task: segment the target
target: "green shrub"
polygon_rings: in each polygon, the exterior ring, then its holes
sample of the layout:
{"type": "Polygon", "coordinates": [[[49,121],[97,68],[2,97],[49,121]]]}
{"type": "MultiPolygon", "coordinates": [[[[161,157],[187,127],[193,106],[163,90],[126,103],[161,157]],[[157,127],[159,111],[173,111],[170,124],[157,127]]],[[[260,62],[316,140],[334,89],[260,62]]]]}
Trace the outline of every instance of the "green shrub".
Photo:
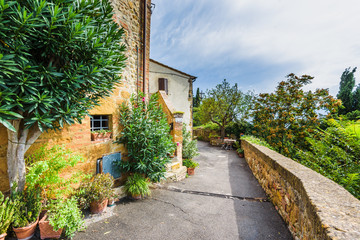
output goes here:
{"type": "Polygon", "coordinates": [[[191,159],[184,159],[183,161],[183,165],[187,167],[188,168],[195,168],[199,166],[199,163],[191,159]]]}
{"type": "Polygon", "coordinates": [[[250,135],[243,135],[242,137],[241,135],[241,140],[246,140],[254,144],[255,144],[267,147],[268,148],[274,150],[274,148],[269,144],[265,141],[257,137],[250,135]]]}
{"type": "Polygon", "coordinates": [[[297,152],[295,159],[304,165],[331,179],[341,185],[360,200],[360,137],[348,130],[349,122],[342,121],[335,121],[334,118],[326,121],[329,127],[324,130],[318,129],[312,137],[305,138],[310,145],[310,149],[302,149],[297,152]]]}
{"type": "Polygon", "coordinates": [[[135,174],[128,177],[126,182],[124,186],[124,189],[126,193],[133,196],[138,195],[139,195],[142,197],[149,195],[150,195],[149,182],[146,178],[141,175],[142,174],[135,173],[135,174]]]}
{"type": "Polygon", "coordinates": [[[225,130],[226,132],[226,134],[231,135],[240,136],[242,133],[246,135],[251,134],[254,130],[254,129],[253,125],[245,121],[236,121],[238,122],[233,122],[228,125],[225,130]]]}
{"type": "Polygon", "coordinates": [[[13,217],[18,204],[18,202],[14,202],[9,198],[4,198],[4,196],[0,190],[0,235],[6,233],[8,228],[12,222],[13,221],[13,217]]]}
{"type": "Polygon", "coordinates": [[[122,172],[127,172],[144,174],[152,181],[158,182],[162,177],[163,179],[166,171],[166,164],[170,162],[169,155],[175,151],[176,144],[172,142],[172,138],[165,114],[158,102],[158,95],[154,94],[151,96],[148,103],[141,92],[138,97],[134,95],[130,98],[131,105],[123,104],[120,108],[120,122],[123,127],[122,131],[116,142],[125,144],[128,151],[129,161],[121,161],[117,164],[122,172]]]}
{"type": "Polygon", "coordinates": [[[65,200],[59,199],[55,200],[51,200],[47,208],[48,209],[47,214],[47,220],[49,220],[49,224],[53,227],[56,232],[59,229],[65,229],[65,235],[71,238],[74,236],[75,232],[82,229],[84,224],[83,215],[77,204],[77,199],[73,197],[65,200]]]}
{"type": "MultiPolygon", "coordinates": [[[[11,197],[14,202],[19,202],[15,210],[13,218],[12,226],[16,228],[24,227],[36,221],[40,213],[41,209],[41,196],[39,188],[33,188],[28,187],[23,192],[17,191],[13,191],[11,197]]],[[[16,187],[16,183],[13,187],[14,188],[16,187]]]]}
{"type": "Polygon", "coordinates": [[[89,207],[91,202],[100,201],[104,200],[105,199],[112,198],[114,195],[114,191],[112,187],[113,187],[114,179],[109,173],[103,174],[105,173],[99,173],[101,174],[97,174],[91,179],[83,182],[77,190],[75,194],[79,202],[80,208],[85,209],[89,207]]]}
{"type": "Polygon", "coordinates": [[[184,124],[182,129],[183,141],[182,157],[186,159],[191,159],[199,155],[197,146],[197,142],[196,140],[192,140],[191,133],[186,129],[186,125],[184,124]]]}
{"type": "Polygon", "coordinates": [[[50,148],[44,145],[27,158],[28,168],[26,178],[26,186],[31,189],[39,189],[45,199],[56,198],[61,198],[72,193],[73,189],[71,184],[80,182],[80,180],[86,176],[80,172],[72,170],[70,178],[65,178],[61,177],[61,173],[69,167],[74,167],[79,162],[83,162],[84,160],[82,156],[73,152],[65,147],[56,145],[50,148]]]}

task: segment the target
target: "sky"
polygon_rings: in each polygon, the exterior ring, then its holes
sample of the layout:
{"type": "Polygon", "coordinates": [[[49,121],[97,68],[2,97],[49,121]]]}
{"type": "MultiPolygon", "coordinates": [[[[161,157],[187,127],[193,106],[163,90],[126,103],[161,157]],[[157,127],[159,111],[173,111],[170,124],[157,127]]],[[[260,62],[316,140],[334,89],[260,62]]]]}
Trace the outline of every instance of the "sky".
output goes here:
{"type": "MultiPolygon", "coordinates": [[[[224,0],[220,1],[212,0],[151,0],[155,5],[151,21],[151,39],[150,58],[189,74],[197,77],[194,88],[199,88],[203,91],[212,88],[226,79],[232,84],[237,83],[242,91],[254,90],[256,93],[273,92],[278,82],[286,79],[286,75],[293,73],[300,75],[306,74],[314,77],[312,84],[308,85],[305,89],[328,88],[333,97],[337,94],[341,75],[347,67],[360,67],[360,0],[224,0]]],[[[360,83],[360,68],[355,75],[357,84],[360,83]]]]}

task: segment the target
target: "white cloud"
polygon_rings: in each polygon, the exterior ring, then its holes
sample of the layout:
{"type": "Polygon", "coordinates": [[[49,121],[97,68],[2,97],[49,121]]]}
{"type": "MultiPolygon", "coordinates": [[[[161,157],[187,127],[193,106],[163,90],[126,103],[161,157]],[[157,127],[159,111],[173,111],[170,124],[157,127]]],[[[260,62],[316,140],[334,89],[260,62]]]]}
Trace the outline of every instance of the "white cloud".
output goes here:
{"type": "MultiPolygon", "coordinates": [[[[238,61],[258,61],[264,64],[286,66],[285,72],[289,73],[295,71],[296,74],[307,74],[315,76],[312,86],[314,88],[320,87],[331,88],[333,94],[344,69],[350,66],[354,67],[360,64],[360,35],[359,31],[360,17],[360,2],[356,0],[321,0],[316,1],[306,0],[289,1],[281,0],[224,0],[220,2],[213,0],[181,0],[166,1],[162,0],[152,0],[157,5],[153,15],[152,36],[152,56],[168,61],[176,66],[184,67],[188,64],[201,68],[211,68],[238,61]]],[[[273,86],[274,79],[259,79],[263,86],[273,86]]],[[[279,75],[276,81],[281,80],[284,75],[279,75]]]]}

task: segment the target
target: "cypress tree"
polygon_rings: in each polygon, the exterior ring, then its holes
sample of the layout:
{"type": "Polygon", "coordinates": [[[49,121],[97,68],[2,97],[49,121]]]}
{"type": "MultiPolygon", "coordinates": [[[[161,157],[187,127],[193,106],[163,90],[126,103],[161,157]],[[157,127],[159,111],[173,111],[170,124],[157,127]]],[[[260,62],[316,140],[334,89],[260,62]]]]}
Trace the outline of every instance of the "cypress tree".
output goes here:
{"type": "Polygon", "coordinates": [[[337,98],[341,100],[344,107],[345,108],[339,109],[339,114],[345,114],[349,112],[353,111],[354,97],[355,94],[352,91],[355,86],[355,81],[354,72],[355,74],[357,68],[356,67],[352,70],[350,72],[350,67],[346,69],[345,70],[341,77],[340,85],[338,95],[337,93],[337,98]]]}

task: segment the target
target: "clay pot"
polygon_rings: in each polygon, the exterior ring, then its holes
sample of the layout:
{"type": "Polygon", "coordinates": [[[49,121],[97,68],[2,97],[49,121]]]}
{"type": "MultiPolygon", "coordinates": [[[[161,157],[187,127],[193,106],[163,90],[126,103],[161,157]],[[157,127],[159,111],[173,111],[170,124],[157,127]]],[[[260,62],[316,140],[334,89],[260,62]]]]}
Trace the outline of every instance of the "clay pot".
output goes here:
{"type": "Polygon", "coordinates": [[[19,240],[26,240],[31,239],[34,235],[39,218],[38,217],[36,221],[32,223],[27,226],[19,228],[14,228],[13,226],[13,229],[18,239],[19,240]]]}
{"type": "Polygon", "coordinates": [[[195,173],[195,168],[187,168],[187,171],[188,175],[194,175],[195,173]]]}
{"type": "Polygon", "coordinates": [[[131,195],[131,198],[134,200],[138,200],[142,199],[142,198],[141,194],[135,194],[131,195]]]}
{"type": "Polygon", "coordinates": [[[238,155],[240,158],[244,158],[244,153],[238,153],[238,155]]]}
{"type": "Polygon", "coordinates": [[[109,206],[110,207],[115,205],[115,200],[116,199],[112,198],[108,200],[107,206],[109,206]]]}
{"type": "Polygon", "coordinates": [[[90,203],[90,209],[91,213],[96,214],[103,212],[106,208],[107,207],[108,199],[103,199],[105,200],[95,201],[90,203]]]}
{"type": "Polygon", "coordinates": [[[8,233],[4,233],[0,235],[0,240],[4,240],[7,234],[8,233]]]}
{"type": "Polygon", "coordinates": [[[47,215],[45,214],[40,220],[39,222],[40,234],[41,239],[52,238],[56,238],[56,239],[60,238],[61,234],[63,230],[64,229],[59,229],[58,231],[54,231],[53,227],[48,223],[50,222],[45,219],[47,219],[47,215]]]}

